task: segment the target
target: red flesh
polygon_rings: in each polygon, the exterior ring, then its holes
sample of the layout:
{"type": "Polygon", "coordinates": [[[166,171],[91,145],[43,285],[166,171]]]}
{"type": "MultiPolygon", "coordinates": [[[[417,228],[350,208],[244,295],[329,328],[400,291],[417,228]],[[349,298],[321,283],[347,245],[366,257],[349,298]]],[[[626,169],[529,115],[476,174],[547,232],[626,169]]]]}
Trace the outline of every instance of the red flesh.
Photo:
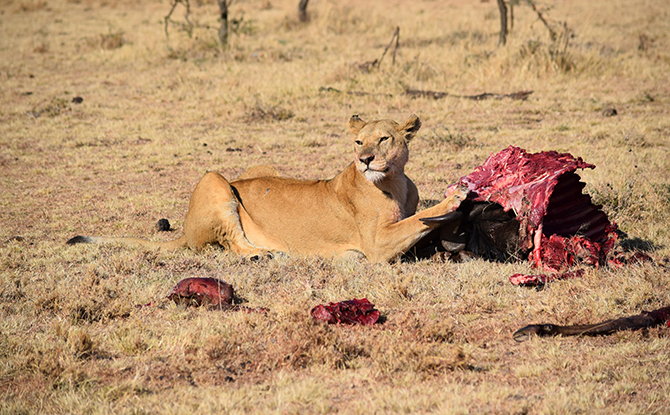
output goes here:
{"type": "Polygon", "coordinates": [[[606,263],[606,255],[613,247],[616,241],[616,225],[609,222],[606,214],[600,210],[601,206],[593,205],[590,196],[581,193],[584,186],[575,170],[596,167],[568,154],[553,151],[530,154],[517,147],[511,146],[493,155],[471,173],[459,181],[469,187],[471,200],[499,203],[506,211],[513,210],[519,223],[519,248],[530,253],[529,258],[535,267],[557,272],[580,262],[597,266],[606,263]]]}
{"type": "Polygon", "coordinates": [[[523,285],[532,286],[541,285],[554,280],[576,278],[584,276],[584,269],[574,271],[562,273],[558,273],[547,275],[535,275],[515,274],[510,277],[510,282],[514,285],[523,285]]]}
{"type": "Polygon", "coordinates": [[[330,303],[327,305],[318,305],[311,310],[310,314],[317,320],[332,324],[342,323],[343,324],[357,324],[372,325],[376,323],[380,316],[380,312],[374,308],[374,304],[370,303],[366,298],[343,301],[338,303],[330,303]]]}
{"type": "Polygon", "coordinates": [[[212,278],[187,278],[178,282],[178,283],[166,297],[178,304],[184,303],[197,306],[204,305],[209,305],[217,307],[228,307],[232,304],[233,294],[233,289],[231,285],[223,281],[212,278]]]}

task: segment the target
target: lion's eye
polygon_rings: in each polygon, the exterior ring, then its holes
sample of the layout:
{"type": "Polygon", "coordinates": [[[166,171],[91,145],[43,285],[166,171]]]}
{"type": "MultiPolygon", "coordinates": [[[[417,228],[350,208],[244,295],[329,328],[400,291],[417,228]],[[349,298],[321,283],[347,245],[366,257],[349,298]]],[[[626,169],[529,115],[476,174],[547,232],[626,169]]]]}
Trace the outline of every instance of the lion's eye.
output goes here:
{"type": "Polygon", "coordinates": [[[381,143],[389,139],[389,137],[388,136],[384,136],[379,139],[379,143],[381,143]]]}
{"type": "Polygon", "coordinates": [[[359,145],[363,145],[363,142],[360,140],[355,140],[355,144],[361,146],[359,145]]]}

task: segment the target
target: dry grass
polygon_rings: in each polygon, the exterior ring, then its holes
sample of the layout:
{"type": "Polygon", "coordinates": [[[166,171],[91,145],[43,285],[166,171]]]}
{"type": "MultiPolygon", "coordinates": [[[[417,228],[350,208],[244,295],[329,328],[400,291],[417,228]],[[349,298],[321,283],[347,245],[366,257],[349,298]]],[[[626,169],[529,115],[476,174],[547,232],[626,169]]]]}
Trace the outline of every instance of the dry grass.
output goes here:
{"type": "MultiPolygon", "coordinates": [[[[237,19],[229,48],[223,52],[216,43],[216,4],[192,1],[193,37],[176,24],[170,27],[170,50],[165,43],[162,20],[170,8],[167,2],[14,0],[5,2],[0,15],[0,279],[0,413],[331,413],[578,413],[669,413],[668,328],[603,337],[538,339],[516,345],[511,332],[531,322],[586,323],[670,305],[668,258],[670,254],[670,86],[670,7],[663,2],[629,1],[557,2],[547,16],[566,22],[573,34],[566,49],[555,46],[528,7],[515,7],[515,28],[506,48],[496,48],[498,20],[494,2],[327,1],[310,3],[311,22],[298,23],[295,0],[233,2],[231,17],[237,19]],[[527,264],[419,262],[383,265],[292,257],[250,263],[221,251],[158,253],[107,246],[65,246],[63,241],[76,234],[143,235],[159,240],[179,234],[192,188],[205,171],[217,170],[232,178],[253,164],[273,164],[287,177],[330,178],[350,161],[350,146],[344,123],[354,112],[366,119],[420,115],[425,125],[413,144],[408,172],[418,185],[424,206],[493,152],[512,144],[531,150],[569,151],[598,166],[583,174],[588,190],[628,235],[623,247],[647,250],[659,263],[616,269],[588,269],[585,278],[554,283],[539,291],[513,287],[506,278],[514,272],[531,272],[527,264]],[[217,312],[177,307],[163,298],[175,282],[188,276],[211,276],[229,281],[248,306],[269,308],[267,314],[217,312]],[[311,321],[308,312],[314,304],[366,296],[383,312],[386,322],[371,328],[322,326],[311,321]],[[410,98],[402,93],[406,87],[465,95],[535,90],[527,101],[410,98]],[[400,26],[400,49],[394,66],[388,54],[379,69],[360,71],[364,63],[380,57],[396,26],[400,26]],[[177,231],[157,235],[154,223],[165,216],[177,231]]],[[[179,5],[172,19],[185,23],[179,5]]]]}

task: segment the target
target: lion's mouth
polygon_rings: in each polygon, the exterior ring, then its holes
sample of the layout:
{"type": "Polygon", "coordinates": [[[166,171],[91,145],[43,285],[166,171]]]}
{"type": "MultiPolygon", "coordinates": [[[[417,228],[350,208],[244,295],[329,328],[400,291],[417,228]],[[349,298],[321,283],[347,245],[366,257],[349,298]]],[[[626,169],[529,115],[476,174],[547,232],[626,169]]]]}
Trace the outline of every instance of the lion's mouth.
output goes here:
{"type": "Polygon", "coordinates": [[[368,181],[375,183],[379,182],[385,179],[387,175],[388,168],[383,170],[376,170],[368,167],[363,171],[362,172],[368,181]]]}
{"type": "Polygon", "coordinates": [[[360,171],[365,174],[366,173],[370,172],[374,173],[378,173],[385,174],[389,172],[390,168],[386,167],[382,169],[375,168],[371,166],[367,165],[362,165],[360,171]]]}
{"type": "Polygon", "coordinates": [[[383,173],[385,174],[388,173],[389,169],[387,168],[383,169],[379,169],[369,168],[370,167],[366,168],[364,172],[368,172],[383,173]]]}

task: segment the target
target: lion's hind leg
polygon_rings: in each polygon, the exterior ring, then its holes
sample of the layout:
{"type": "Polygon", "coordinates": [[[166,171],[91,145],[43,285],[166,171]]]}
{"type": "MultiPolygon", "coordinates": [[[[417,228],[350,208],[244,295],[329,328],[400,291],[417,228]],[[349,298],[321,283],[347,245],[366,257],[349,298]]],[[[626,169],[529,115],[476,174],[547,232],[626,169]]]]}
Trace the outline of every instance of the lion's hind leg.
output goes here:
{"type": "Polygon", "coordinates": [[[215,172],[209,172],[198,183],[191,197],[184,225],[184,230],[188,246],[193,249],[198,250],[209,244],[217,243],[226,249],[244,256],[265,255],[267,251],[250,243],[243,231],[238,211],[238,201],[229,182],[221,175],[215,172]]]}

